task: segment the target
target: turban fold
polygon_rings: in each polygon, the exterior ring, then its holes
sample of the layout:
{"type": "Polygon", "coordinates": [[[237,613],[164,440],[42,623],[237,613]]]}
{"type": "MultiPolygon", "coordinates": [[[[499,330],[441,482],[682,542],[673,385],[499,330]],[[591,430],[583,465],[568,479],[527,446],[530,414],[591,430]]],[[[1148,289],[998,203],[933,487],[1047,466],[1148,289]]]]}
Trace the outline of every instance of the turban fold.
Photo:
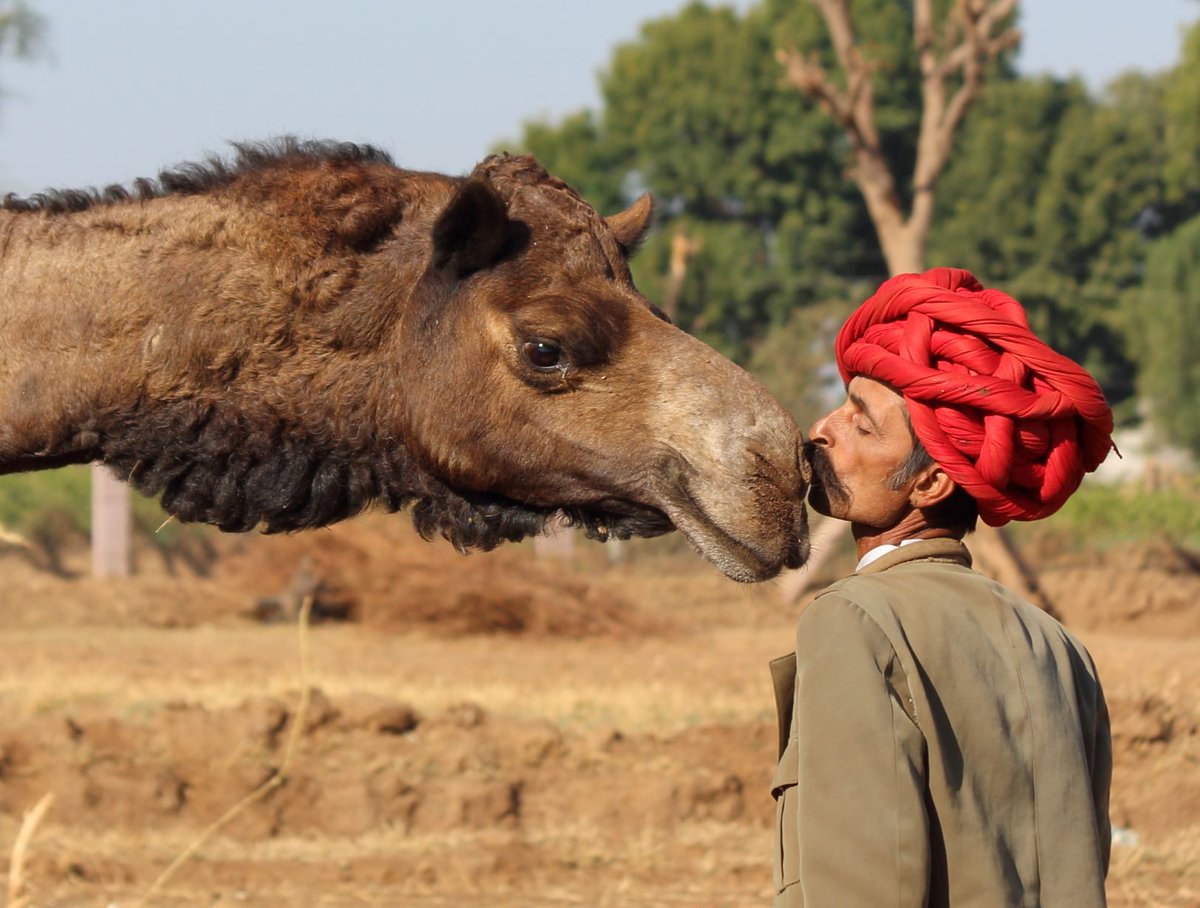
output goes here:
{"type": "Polygon", "coordinates": [[[932,458],[977,501],[980,517],[989,525],[1000,526],[1011,520],[1033,520],[1053,514],[1078,487],[1085,472],[1095,470],[1112,447],[1113,415],[1096,381],[1081,367],[1034,336],[1020,303],[1000,291],[984,288],[969,271],[951,268],[935,268],[920,274],[902,274],[888,280],[847,319],[836,339],[837,364],[844,382],[857,374],[890,384],[904,397],[915,434],[932,458]]]}

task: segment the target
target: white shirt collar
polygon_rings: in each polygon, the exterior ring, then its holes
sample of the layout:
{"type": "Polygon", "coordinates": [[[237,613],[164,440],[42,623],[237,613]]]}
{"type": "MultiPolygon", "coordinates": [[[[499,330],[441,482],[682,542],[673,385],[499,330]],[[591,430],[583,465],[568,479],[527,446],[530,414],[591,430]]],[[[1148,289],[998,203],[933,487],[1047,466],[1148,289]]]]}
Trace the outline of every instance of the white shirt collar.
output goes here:
{"type": "Polygon", "coordinates": [[[902,546],[921,541],[919,538],[903,539],[898,545],[890,544],[880,544],[869,550],[860,558],[855,568],[856,573],[868,565],[892,551],[896,550],[902,546]]]}

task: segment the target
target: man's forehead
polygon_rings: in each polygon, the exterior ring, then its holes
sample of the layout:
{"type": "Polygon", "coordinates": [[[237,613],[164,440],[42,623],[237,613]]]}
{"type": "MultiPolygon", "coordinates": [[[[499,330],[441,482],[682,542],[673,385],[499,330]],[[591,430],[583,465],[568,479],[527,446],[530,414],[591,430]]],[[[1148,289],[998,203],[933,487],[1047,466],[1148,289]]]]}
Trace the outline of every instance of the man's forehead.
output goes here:
{"type": "Polygon", "coordinates": [[[861,402],[867,406],[880,417],[890,410],[902,410],[904,405],[904,398],[892,385],[861,375],[854,375],[846,387],[848,396],[861,402]]]}

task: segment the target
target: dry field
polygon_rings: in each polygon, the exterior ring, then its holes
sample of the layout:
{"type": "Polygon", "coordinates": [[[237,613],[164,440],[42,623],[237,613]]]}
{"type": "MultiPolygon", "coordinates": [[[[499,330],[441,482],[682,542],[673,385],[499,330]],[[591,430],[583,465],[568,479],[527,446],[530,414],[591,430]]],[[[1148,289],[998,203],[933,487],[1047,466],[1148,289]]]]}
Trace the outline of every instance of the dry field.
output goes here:
{"type": "MultiPolygon", "coordinates": [[[[284,538],[226,537],[211,576],[168,576],[152,554],[141,553],[139,575],[127,581],[64,580],[35,570],[13,549],[0,556],[0,845],[12,847],[24,812],[50,791],[55,799],[27,845],[21,885],[29,907],[137,905],[163,869],[223,813],[279,770],[294,726],[299,734],[287,781],[206,841],[146,904],[168,906],[706,906],[732,908],[769,904],[770,781],[776,736],[767,661],[787,650],[798,606],[781,604],[778,585],[736,586],[670,541],[628,545],[624,562],[611,565],[602,547],[586,544],[570,562],[536,561],[526,545],[467,558],[415,539],[404,518],[365,517],[329,531],[284,538]],[[317,604],[354,611],[355,621],[315,623],[309,631],[311,700],[303,711],[297,624],[249,619],[257,598],[279,592],[301,566],[324,581],[317,604]]],[[[1200,906],[1200,579],[1188,558],[1149,546],[1122,553],[1120,565],[1061,557],[1041,565],[1043,584],[1099,662],[1113,715],[1117,758],[1112,819],[1122,830],[1108,887],[1112,906],[1200,906]]]]}

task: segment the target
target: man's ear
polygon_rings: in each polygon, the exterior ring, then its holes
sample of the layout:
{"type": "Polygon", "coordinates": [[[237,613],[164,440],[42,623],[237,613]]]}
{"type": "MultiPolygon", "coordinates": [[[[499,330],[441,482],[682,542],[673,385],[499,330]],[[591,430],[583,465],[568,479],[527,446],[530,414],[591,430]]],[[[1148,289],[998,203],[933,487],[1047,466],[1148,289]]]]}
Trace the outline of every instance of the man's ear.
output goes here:
{"type": "Polygon", "coordinates": [[[915,479],[910,492],[910,504],[915,508],[919,509],[931,507],[948,498],[958,486],[942,468],[935,463],[923,469],[915,479]]]}
{"type": "Polygon", "coordinates": [[[511,226],[504,201],[490,184],[478,179],[468,179],[458,189],[433,226],[433,263],[436,268],[449,270],[458,278],[490,266],[499,259],[509,239],[511,226]]]}

